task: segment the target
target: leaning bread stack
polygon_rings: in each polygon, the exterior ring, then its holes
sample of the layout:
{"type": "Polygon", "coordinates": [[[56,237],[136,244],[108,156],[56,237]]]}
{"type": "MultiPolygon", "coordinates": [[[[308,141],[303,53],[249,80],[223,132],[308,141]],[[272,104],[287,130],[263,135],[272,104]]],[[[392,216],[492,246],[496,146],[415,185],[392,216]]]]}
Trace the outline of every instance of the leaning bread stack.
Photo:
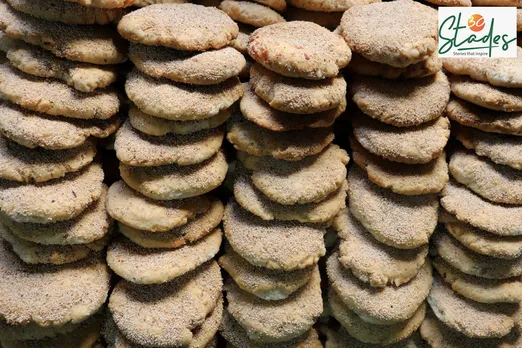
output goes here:
{"type": "Polygon", "coordinates": [[[117,79],[117,65],[126,59],[127,44],[118,35],[112,24],[121,18],[126,3],[119,1],[89,3],[57,1],[52,3],[28,0],[0,1],[0,48],[6,55],[0,67],[0,200],[0,342],[3,347],[56,346],[76,346],[99,341],[101,317],[99,313],[106,300],[109,290],[110,275],[102,253],[109,240],[113,222],[105,209],[108,188],[103,184],[104,174],[96,154],[96,138],[104,138],[115,132],[120,122],[118,114],[120,104],[119,95],[111,85],[117,79]],[[106,3],[106,8],[90,7],[100,3],[106,3]]]}
{"type": "Polygon", "coordinates": [[[224,286],[228,303],[221,329],[222,336],[232,345],[239,348],[261,345],[293,347],[321,345],[312,326],[323,311],[318,260],[325,255],[324,233],[337,213],[345,206],[346,192],[346,165],[349,159],[345,151],[332,143],[334,136],[330,126],[346,107],[345,95],[346,83],[338,71],[349,62],[351,55],[349,48],[340,37],[313,23],[305,22],[275,24],[258,29],[250,37],[248,50],[250,55],[256,62],[251,71],[250,83],[244,85],[245,93],[236,112],[228,122],[227,139],[236,147],[238,160],[235,168],[234,197],[225,208],[224,229],[228,244],[219,262],[231,277],[224,286]]]}
{"type": "Polygon", "coordinates": [[[450,181],[441,193],[441,205],[444,210],[441,219],[443,226],[433,235],[434,257],[433,264],[437,271],[432,292],[428,300],[434,314],[421,326],[421,334],[433,346],[462,343],[466,346],[496,346],[517,347],[522,344],[520,303],[522,299],[522,232],[520,228],[522,169],[520,156],[522,103],[521,51],[518,47],[518,58],[475,59],[445,58],[443,63],[445,68],[453,74],[449,78],[453,95],[446,112],[452,123],[452,133],[459,142],[449,161],[450,181]]]}
{"type": "Polygon", "coordinates": [[[215,345],[215,334],[221,321],[223,308],[221,295],[222,281],[219,266],[212,259],[220,250],[222,235],[219,225],[224,211],[220,200],[208,193],[220,186],[226,176],[228,165],[221,147],[224,136],[224,123],[231,114],[231,106],[244,92],[237,76],[246,63],[241,53],[228,46],[238,33],[237,25],[222,11],[193,4],[155,4],[130,13],[122,18],[118,25],[119,33],[130,42],[129,57],[135,67],[126,80],[125,91],[132,103],[128,118],[116,135],[114,146],[119,161],[122,180],[115,183],[109,188],[107,210],[118,223],[119,234],[114,238],[107,252],[107,263],[122,279],[115,287],[109,299],[109,310],[104,335],[109,344],[116,346],[138,345],[142,347],[172,346],[209,347],[215,345]]]}
{"type": "Polygon", "coordinates": [[[417,331],[425,316],[427,308],[426,300],[432,285],[432,267],[428,255],[428,241],[437,225],[438,211],[438,194],[448,180],[447,167],[444,150],[449,137],[449,121],[443,114],[450,95],[449,81],[441,70],[441,63],[436,54],[437,15],[435,11],[424,5],[405,0],[349,8],[342,17],[340,32],[351,48],[354,56],[348,68],[353,74],[349,92],[358,109],[352,117],[353,135],[349,138],[355,164],[348,173],[349,208],[337,217],[333,226],[340,238],[339,250],[334,252],[327,261],[327,272],[331,287],[328,295],[332,314],[341,326],[341,330],[328,332],[328,342],[345,342],[405,346],[416,346],[421,340],[417,331]],[[412,22],[418,23],[416,30],[396,30],[412,22]]]}

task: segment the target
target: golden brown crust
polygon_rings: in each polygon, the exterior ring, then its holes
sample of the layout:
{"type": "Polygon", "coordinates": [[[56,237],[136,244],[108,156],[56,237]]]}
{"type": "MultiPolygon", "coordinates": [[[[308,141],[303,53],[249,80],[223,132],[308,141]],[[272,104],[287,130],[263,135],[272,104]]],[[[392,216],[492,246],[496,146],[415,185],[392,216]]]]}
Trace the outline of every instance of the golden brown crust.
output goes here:
{"type": "Polygon", "coordinates": [[[353,100],[361,111],[367,115],[382,122],[398,127],[406,127],[417,126],[435,119],[441,116],[449,100],[450,94],[450,86],[447,78],[444,73],[440,72],[427,77],[396,82],[380,78],[360,75],[354,78],[351,88],[353,95],[353,100]]]}
{"type": "Polygon", "coordinates": [[[389,161],[372,154],[363,148],[354,137],[350,137],[350,142],[353,158],[356,164],[366,172],[370,181],[384,188],[390,189],[394,192],[399,194],[412,195],[435,193],[440,192],[449,178],[446,157],[444,152],[437,158],[426,164],[405,164],[389,161]]]}
{"type": "Polygon", "coordinates": [[[281,23],[257,30],[250,36],[248,50],[251,57],[266,68],[278,74],[289,77],[320,80],[337,76],[340,70],[348,64],[351,58],[351,52],[347,44],[342,38],[317,24],[303,21],[294,21],[286,23],[281,23]]]}
{"type": "Polygon", "coordinates": [[[204,119],[212,117],[216,115],[223,110],[227,109],[243,95],[243,89],[238,78],[236,77],[231,78],[220,84],[204,86],[200,85],[189,85],[177,83],[162,79],[156,79],[148,76],[135,69],[128,75],[125,86],[125,90],[128,96],[140,110],[150,115],[167,119],[183,121],[204,119]]]}
{"type": "Polygon", "coordinates": [[[440,202],[443,208],[453,215],[459,220],[494,234],[504,236],[515,236],[522,235],[522,207],[518,206],[493,203],[475,194],[464,186],[450,180],[441,192],[441,197],[440,202]]]}
{"type": "Polygon", "coordinates": [[[146,249],[123,237],[113,240],[107,251],[107,263],[112,270],[117,274],[128,281],[138,284],[162,284],[173,280],[195,269],[215,256],[219,250],[222,239],[222,231],[218,228],[202,239],[192,244],[187,244],[178,248],[170,249],[146,249]]]}
{"type": "Polygon", "coordinates": [[[268,7],[261,4],[244,1],[225,0],[220,3],[219,8],[228,15],[235,21],[256,27],[262,27],[286,21],[279,13],[268,7]]]}
{"type": "Polygon", "coordinates": [[[106,205],[108,213],[116,220],[134,228],[154,232],[166,232],[172,229],[186,224],[188,220],[197,214],[203,213],[209,209],[211,204],[210,199],[206,196],[200,196],[188,199],[168,201],[157,201],[149,199],[128,187],[123,181],[117,181],[109,188],[107,204],[106,205]]]}
{"type": "Polygon", "coordinates": [[[119,96],[116,90],[112,88],[97,91],[87,94],[80,92],[73,88],[59,81],[32,76],[15,69],[3,63],[0,67],[0,95],[4,98],[22,107],[30,110],[44,113],[56,116],[62,116],[80,119],[108,119],[113,116],[119,111],[120,103],[119,96]]]}
{"type": "Polygon", "coordinates": [[[238,150],[257,157],[269,156],[279,160],[292,161],[300,161],[307,157],[317,155],[324,151],[334,139],[334,135],[331,128],[305,129],[291,130],[284,132],[275,132],[260,127],[246,119],[242,115],[236,114],[230,120],[227,125],[227,139],[238,150]]]}
{"type": "Polygon", "coordinates": [[[189,166],[180,166],[175,164],[152,167],[136,167],[120,163],[120,174],[123,180],[131,187],[145,196],[154,200],[170,200],[186,198],[202,195],[220,186],[224,180],[227,172],[228,166],[224,153],[220,151],[212,157],[204,162],[189,166]]]}
{"type": "Polygon", "coordinates": [[[246,64],[244,56],[234,48],[230,47],[225,47],[221,49],[202,52],[190,52],[170,49],[165,47],[145,45],[131,43],[129,49],[129,58],[136,66],[141,71],[148,75],[159,78],[163,77],[177,82],[201,85],[208,85],[217,84],[223,82],[229,78],[236,76],[243,70],[246,64]]]}
{"type": "Polygon", "coordinates": [[[266,69],[258,63],[255,63],[250,70],[250,82],[256,94],[273,108],[286,112],[300,114],[308,114],[320,112],[335,108],[341,104],[345,97],[346,91],[346,82],[341,74],[333,78],[322,80],[307,80],[284,77],[266,69]]]}
{"type": "Polygon", "coordinates": [[[315,265],[325,253],[325,247],[323,238],[325,231],[323,226],[284,221],[264,221],[240,207],[234,200],[227,204],[224,217],[224,232],[233,249],[250,263],[256,266],[276,270],[293,271],[315,265]]]}
{"type": "Polygon", "coordinates": [[[439,276],[435,276],[432,289],[428,298],[430,306],[437,318],[449,327],[458,332],[472,338],[489,338],[502,337],[508,334],[513,327],[514,323],[511,316],[516,308],[512,305],[502,304],[484,304],[469,300],[456,294],[439,276]]]}
{"type": "Polygon", "coordinates": [[[128,14],[121,19],[118,25],[118,31],[127,40],[138,43],[149,45],[164,46],[176,49],[204,51],[210,49],[218,49],[227,45],[237,36],[238,30],[237,24],[223,12],[215,8],[186,3],[173,5],[169,4],[157,4],[145,7],[128,14]]]}
{"type": "Polygon", "coordinates": [[[225,285],[226,294],[228,302],[228,311],[234,318],[246,331],[248,336],[251,340],[272,343],[282,342],[296,338],[309,331],[323,310],[323,304],[320,285],[321,280],[318,268],[313,271],[311,280],[305,285],[285,299],[278,301],[268,301],[257,297],[240,289],[236,284],[230,281],[225,285]]]}
{"type": "MultiPolygon", "coordinates": [[[[335,345],[331,348],[340,348],[344,347],[363,348],[370,347],[373,345],[383,345],[393,348],[417,348],[417,345],[411,345],[407,337],[413,334],[421,324],[426,312],[426,306],[425,301],[421,304],[412,317],[403,322],[390,325],[376,325],[364,321],[354,312],[347,307],[333,289],[329,289],[328,293],[329,303],[333,316],[340,322],[342,326],[338,332],[346,330],[352,336],[349,345],[335,345]]],[[[326,347],[330,348],[331,335],[329,333],[326,347]]]]}
{"type": "Polygon", "coordinates": [[[399,249],[413,249],[427,244],[437,224],[438,210],[438,198],[436,194],[407,196],[394,193],[370,182],[362,169],[355,166],[350,169],[348,176],[348,190],[350,211],[359,222],[380,242],[399,249]]]}
{"type": "Polygon", "coordinates": [[[382,157],[390,161],[411,164],[417,164],[428,163],[440,156],[449,139],[450,133],[450,121],[445,117],[440,117],[433,121],[414,127],[395,127],[380,122],[359,112],[352,117],[352,124],[355,136],[358,142],[367,150],[371,153],[382,157]]]}
{"type": "Polygon", "coordinates": [[[80,214],[93,202],[99,199],[103,190],[103,171],[100,164],[94,163],[78,172],[69,174],[62,178],[49,181],[43,183],[25,184],[4,181],[0,181],[0,208],[2,212],[15,221],[20,222],[41,223],[45,224],[72,219],[80,214]]]}
{"type": "Polygon", "coordinates": [[[11,181],[26,182],[43,182],[62,177],[71,172],[76,172],[92,162],[96,153],[96,146],[93,141],[88,141],[76,148],[58,151],[57,150],[29,149],[1,137],[0,140],[0,178],[11,181]]]}
{"type": "Polygon", "coordinates": [[[173,134],[166,135],[159,137],[144,134],[132,127],[128,120],[118,131],[115,138],[114,147],[116,155],[121,162],[128,165],[144,167],[156,166],[172,164],[177,164],[183,166],[198,164],[210,158],[216,154],[221,147],[224,136],[224,128],[215,128],[185,135],[173,134]]]}
{"type": "Polygon", "coordinates": [[[342,302],[362,320],[370,324],[383,325],[391,325],[406,321],[414,315],[425,300],[429,293],[432,283],[432,272],[430,260],[426,261],[416,276],[411,281],[398,287],[392,286],[388,286],[377,290],[367,284],[362,282],[353,275],[350,270],[344,269],[338,259],[339,255],[336,251],[327,259],[327,273],[332,289],[340,298],[342,302]]]}
{"type": "Polygon", "coordinates": [[[31,149],[39,147],[50,150],[61,150],[74,148],[80,146],[91,136],[99,138],[105,138],[116,131],[120,124],[120,117],[116,115],[107,120],[86,120],[67,118],[59,118],[26,110],[19,107],[14,104],[0,101],[0,133],[11,140],[31,149]]]}
{"type": "Polygon", "coordinates": [[[365,6],[354,6],[346,11],[341,22],[342,34],[352,50],[362,55],[369,60],[401,68],[417,63],[426,59],[437,49],[437,11],[427,6],[417,2],[406,0],[376,3],[365,6]],[[415,22],[415,30],[402,30],[407,27],[415,22]]]}
{"type": "Polygon", "coordinates": [[[323,128],[331,126],[340,115],[345,111],[347,102],[345,98],[336,108],[313,114],[294,114],[281,111],[270,107],[267,103],[257,96],[249,84],[244,84],[245,91],[240,103],[240,109],[243,116],[250,121],[263,128],[277,132],[282,132],[307,128],[323,128]]]}
{"type": "Polygon", "coordinates": [[[75,61],[104,65],[122,63],[126,58],[127,44],[113,29],[94,26],[78,26],[42,20],[20,12],[15,11],[4,1],[0,1],[0,28],[11,38],[19,39],[47,50],[59,57],[75,61]]]}

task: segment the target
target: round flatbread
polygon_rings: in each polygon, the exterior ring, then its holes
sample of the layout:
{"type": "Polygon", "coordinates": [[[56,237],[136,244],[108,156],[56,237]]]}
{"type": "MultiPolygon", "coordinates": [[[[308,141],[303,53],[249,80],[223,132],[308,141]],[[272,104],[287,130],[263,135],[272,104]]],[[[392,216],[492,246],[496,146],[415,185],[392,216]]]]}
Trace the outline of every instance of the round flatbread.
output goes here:
{"type": "Polygon", "coordinates": [[[232,18],[235,21],[256,27],[262,27],[286,21],[279,13],[268,7],[257,3],[242,1],[225,0],[220,3],[219,8],[232,18]]]}
{"type": "Polygon", "coordinates": [[[405,0],[391,2],[375,3],[365,6],[354,6],[346,11],[341,21],[342,34],[352,50],[362,55],[369,60],[401,68],[427,59],[437,48],[437,11],[427,6],[417,2],[405,0]],[[415,30],[404,31],[403,28],[411,26],[413,23],[415,30]]]}
{"type": "Polygon", "coordinates": [[[58,151],[54,150],[36,149],[29,149],[10,141],[3,137],[0,137],[0,178],[11,181],[26,182],[42,182],[62,177],[70,172],[76,172],[92,162],[96,153],[96,147],[93,141],[88,141],[76,148],[58,151]]]}
{"type": "Polygon", "coordinates": [[[449,181],[441,193],[441,197],[440,202],[443,208],[453,215],[459,220],[481,229],[500,236],[515,236],[522,235],[522,207],[518,206],[498,204],[490,202],[475,194],[467,188],[452,181],[449,181]]]}
{"type": "Polygon", "coordinates": [[[482,303],[519,303],[522,299],[522,282],[516,278],[509,278],[501,280],[493,280],[469,275],[459,271],[441,258],[436,257],[433,261],[434,267],[445,281],[451,285],[452,290],[465,297],[474,301],[482,303]]]}
{"type": "Polygon", "coordinates": [[[390,325],[406,321],[412,317],[427,297],[431,287],[432,281],[432,273],[431,264],[428,259],[418,272],[417,276],[407,283],[399,287],[391,286],[377,289],[372,287],[356,278],[349,270],[343,268],[339,260],[339,253],[335,252],[327,259],[327,270],[328,278],[333,289],[347,307],[356,314],[362,320],[370,324],[383,325],[390,325]]]}
{"type": "MultiPolygon", "coordinates": [[[[271,343],[252,341],[248,336],[247,332],[234,318],[227,310],[225,310],[220,328],[220,334],[228,341],[227,348],[233,347],[234,348],[279,348],[282,343],[271,343]]],[[[286,348],[322,348],[323,346],[315,329],[311,329],[311,330],[299,337],[284,342],[286,348]]]]}
{"type": "Polygon", "coordinates": [[[298,114],[310,114],[325,111],[338,107],[344,99],[346,94],[346,82],[343,76],[339,74],[335,77],[318,81],[290,78],[279,75],[265,68],[261,64],[255,63],[250,70],[250,82],[256,94],[273,108],[281,111],[298,114]]]}
{"type": "Polygon", "coordinates": [[[466,336],[442,323],[433,313],[432,311],[428,311],[427,315],[420,328],[420,333],[425,341],[433,347],[456,348],[489,348],[493,347],[510,348],[514,348],[522,342],[522,336],[516,334],[511,334],[500,339],[494,339],[472,338],[466,336]]]}
{"type": "Polygon", "coordinates": [[[522,91],[517,89],[500,87],[496,87],[486,83],[474,80],[468,76],[460,75],[450,76],[451,88],[452,93],[459,98],[467,101],[485,108],[506,112],[513,112],[522,111],[522,91]]]}
{"type": "Polygon", "coordinates": [[[60,22],[68,24],[94,24],[103,25],[118,21],[123,15],[123,9],[102,9],[91,7],[87,7],[77,4],[65,1],[59,1],[55,3],[42,2],[37,0],[7,0],[8,3],[16,10],[44,20],[51,21],[60,22]]]}
{"type": "MultiPolygon", "coordinates": [[[[217,348],[217,339],[216,335],[223,317],[224,308],[223,307],[223,299],[220,297],[215,307],[201,325],[192,330],[193,337],[188,347],[201,348],[217,348]]],[[[131,342],[119,331],[110,314],[107,314],[102,331],[105,340],[111,348],[142,348],[144,345],[135,344],[131,342]]]]}
{"type": "MultiPolygon", "coordinates": [[[[112,28],[97,26],[81,26],[69,25],[53,21],[42,20],[15,10],[2,0],[0,4],[0,25],[8,37],[22,40],[30,44],[38,46],[50,52],[59,57],[74,61],[104,65],[122,63],[126,58],[127,44],[112,28]]],[[[86,18],[80,15],[76,11],[77,18],[86,18]]],[[[53,6],[52,14],[56,14],[53,6]]]]}
{"type": "Polygon", "coordinates": [[[185,135],[173,134],[160,137],[152,136],[142,133],[132,127],[129,121],[126,121],[116,134],[114,146],[118,159],[123,163],[128,165],[148,167],[172,164],[183,166],[198,164],[214,156],[220,150],[224,135],[224,129],[220,128],[215,128],[185,135]]]}
{"type": "Polygon", "coordinates": [[[350,88],[353,94],[353,100],[361,111],[367,115],[382,122],[398,127],[406,127],[417,126],[435,119],[441,116],[449,100],[450,94],[450,86],[446,76],[442,71],[427,77],[396,82],[381,78],[361,75],[356,76],[350,88]]]}
{"type": "Polygon", "coordinates": [[[97,92],[93,92],[87,95],[61,82],[31,76],[10,67],[6,64],[0,64],[0,95],[4,98],[24,108],[35,111],[57,116],[64,116],[72,118],[87,119],[108,119],[119,111],[120,102],[117,91],[112,89],[97,92]]]}
{"type": "Polygon", "coordinates": [[[512,277],[518,277],[522,275],[522,258],[509,260],[503,259],[499,259],[475,253],[466,248],[448,233],[439,230],[433,237],[434,245],[439,255],[452,266],[464,273],[479,277],[490,279],[504,279],[512,277]]]}
{"type": "Polygon", "coordinates": [[[479,254],[501,259],[516,259],[522,257],[522,236],[499,236],[479,229],[468,224],[457,221],[452,222],[446,222],[445,226],[448,232],[462,244],[469,249],[479,254]]]}
{"type": "Polygon", "coordinates": [[[426,164],[405,164],[389,161],[372,154],[362,147],[354,137],[350,137],[350,143],[353,158],[356,164],[366,172],[368,179],[379,186],[389,189],[398,194],[413,195],[436,193],[440,192],[449,179],[448,172],[448,166],[446,160],[446,156],[444,152],[437,158],[426,164]]]}
{"type": "Polygon", "coordinates": [[[421,195],[413,196],[399,195],[370,182],[363,171],[357,167],[352,167],[348,175],[348,190],[350,211],[357,220],[380,242],[395,248],[404,249],[413,249],[427,244],[437,224],[438,210],[438,197],[434,195],[421,195]]]}
{"type": "Polygon", "coordinates": [[[295,22],[282,23],[257,30],[250,36],[248,50],[251,57],[266,68],[278,74],[289,77],[318,80],[333,78],[339,74],[339,70],[347,66],[351,58],[351,52],[347,44],[342,38],[317,24],[303,21],[293,21],[295,22]]]}
{"type": "Polygon", "coordinates": [[[456,294],[440,277],[435,276],[433,282],[433,286],[428,299],[431,308],[438,319],[452,329],[471,338],[489,338],[502,337],[508,334],[512,329],[514,324],[513,320],[510,316],[515,308],[513,305],[501,304],[484,304],[469,300],[456,294]]]}
{"type": "Polygon", "coordinates": [[[153,286],[146,287],[123,280],[116,285],[110,297],[108,306],[117,328],[126,339],[135,344],[148,346],[152,345],[169,346],[188,346],[194,336],[193,330],[204,323],[205,319],[218,304],[218,300],[221,298],[222,280],[219,267],[216,262],[211,261],[198,268],[198,270],[177,278],[173,281],[153,286]]]}
{"type": "Polygon", "coordinates": [[[109,189],[106,207],[109,214],[116,220],[126,225],[137,229],[155,232],[166,232],[172,229],[186,224],[188,220],[198,214],[206,212],[211,207],[211,202],[209,198],[205,196],[200,196],[181,200],[163,201],[157,201],[151,200],[143,196],[131,189],[122,181],[116,181],[109,189]]]}
{"type": "Polygon", "coordinates": [[[334,221],[333,226],[337,232],[341,240],[339,246],[339,262],[346,268],[350,270],[358,279],[369,284],[374,287],[383,287],[389,285],[399,286],[406,283],[415,277],[425,262],[428,252],[428,247],[424,246],[410,250],[402,250],[385,245],[379,242],[368,232],[364,228],[353,216],[348,209],[344,209],[337,216],[334,221]]]}
{"type": "Polygon", "coordinates": [[[467,149],[474,150],[477,155],[486,157],[497,164],[509,166],[518,170],[522,170],[522,138],[517,136],[504,135],[485,132],[472,128],[460,126],[459,124],[452,124],[452,133],[467,149]]]}
{"type": "MultiPolygon", "coordinates": [[[[350,335],[346,329],[340,328],[336,330],[328,328],[326,333],[327,339],[325,346],[328,348],[341,348],[345,347],[356,348],[371,348],[375,344],[363,342],[350,335]]],[[[424,347],[424,342],[418,332],[414,332],[412,335],[405,339],[401,340],[396,343],[386,346],[389,348],[420,348],[424,347]]],[[[383,327],[378,327],[373,331],[368,331],[369,335],[374,336],[375,332],[380,332],[383,327]]]]}
{"type": "Polygon", "coordinates": [[[117,77],[117,71],[115,66],[103,66],[76,62],[61,58],[59,58],[52,53],[33,45],[29,45],[22,41],[17,40],[16,44],[8,50],[6,56],[12,66],[30,75],[57,79],[82,92],[92,92],[97,89],[106,87],[116,81],[117,77]]]}
{"type": "Polygon", "coordinates": [[[500,133],[505,134],[518,135],[522,135],[522,112],[505,112],[486,109],[467,102],[462,100],[453,98],[447,105],[446,114],[452,120],[464,126],[475,128],[487,132],[500,133]]]}
{"type": "Polygon", "coordinates": [[[175,249],[146,249],[139,246],[125,238],[119,238],[112,242],[107,251],[107,262],[109,266],[116,274],[129,281],[138,284],[161,284],[172,280],[195,269],[215,256],[219,250],[222,239],[222,234],[220,229],[215,229],[211,234],[193,244],[189,244],[175,249]]]}
{"type": "MultiPolygon", "coordinates": [[[[335,319],[339,321],[342,326],[339,331],[345,331],[345,335],[351,334],[354,338],[349,337],[354,341],[355,345],[347,345],[333,346],[333,348],[340,347],[368,348],[376,345],[382,345],[399,348],[410,347],[404,340],[415,332],[421,324],[424,318],[426,311],[426,305],[424,301],[415,312],[412,317],[402,322],[390,325],[376,325],[364,321],[354,312],[347,307],[331,287],[328,292],[329,306],[335,319]]],[[[326,346],[329,347],[327,340],[326,346]]],[[[329,340],[331,335],[328,335],[329,340]]],[[[416,346],[411,347],[416,348],[416,346]]]]}
{"type": "Polygon", "coordinates": [[[478,59],[456,58],[447,58],[443,59],[443,64],[445,69],[454,74],[463,75],[468,75],[476,80],[486,82],[495,86],[513,88],[522,88],[522,48],[517,46],[517,58],[482,58],[478,59]]]}
{"type": "Polygon", "coordinates": [[[221,150],[215,156],[204,162],[190,166],[167,165],[155,167],[136,167],[120,164],[120,174],[123,180],[132,188],[149,198],[156,200],[169,200],[187,198],[202,195],[220,186],[224,180],[227,172],[228,166],[224,154],[221,150]]]}
{"type": "Polygon", "coordinates": [[[390,79],[413,79],[420,78],[436,74],[442,69],[442,60],[434,53],[425,60],[408,66],[403,68],[399,68],[376,62],[367,59],[361,55],[354,52],[347,69],[358,74],[385,78],[390,79]]]}
{"type": "Polygon", "coordinates": [[[289,4],[296,7],[305,9],[310,11],[325,12],[343,12],[348,9],[354,6],[362,5],[366,5],[377,1],[379,0],[346,0],[340,1],[328,0],[324,1],[318,0],[288,0],[289,4]]]}
{"type": "MultiPolygon", "coordinates": [[[[8,249],[3,241],[0,245],[0,272],[2,280],[0,287],[2,295],[2,306],[0,306],[0,315],[4,323],[0,332],[0,338],[5,340],[36,339],[52,336],[68,325],[80,323],[99,311],[106,301],[110,286],[110,275],[107,267],[101,257],[87,259],[71,264],[59,266],[51,265],[27,265],[8,249]]],[[[75,327],[69,326],[69,332],[75,327]]]]}
{"type": "Polygon", "coordinates": [[[458,150],[452,154],[449,164],[449,170],[451,174],[456,180],[484,198],[496,203],[513,204],[522,204],[522,172],[516,169],[506,166],[496,164],[483,157],[477,156],[474,152],[467,150],[458,150]]]}
{"type": "Polygon", "coordinates": [[[176,83],[163,79],[156,79],[148,76],[135,69],[128,75],[125,86],[125,90],[128,96],[136,105],[142,111],[150,115],[171,120],[185,121],[205,119],[217,115],[221,111],[227,109],[243,95],[243,89],[238,78],[231,78],[220,84],[207,86],[189,85],[176,83]]]}
{"type": "Polygon", "coordinates": [[[319,226],[294,222],[278,221],[264,221],[240,207],[236,202],[232,201],[226,206],[224,218],[224,231],[228,241],[235,251],[254,266],[263,267],[274,270],[292,271],[309,267],[315,265],[321,257],[325,255],[324,236],[325,230],[319,226]]]}
{"type": "Polygon", "coordinates": [[[205,119],[189,121],[183,121],[169,120],[149,115],[144,113],[134,105],[131,105],[129,112],[129,121],[133,128],[143,133],[157,137],[169,134],[178,134],[185,135],[209,129],[217,128],[228,120],[232,113],[232,109],[231,108],[223,110],[215,116],[205,119]]]}
{"type": "Polygon", "coordinates": [[[414,127],[395,127],[382,123],[358,112],[352,118],[352,124],[355,136],[357,140],[365,149],[374,154],[382,157],[390,161],[403,163],[414,164],[428,163],[440,156],[444,148],[448,141],[450,133],[450,121],[445,117],[440,117],[433,121],[414,127]]]}
{"type": "Polygon", "coordinates": [[[73,219],[49,224],[27,223],[20,223],[5,217],[0,217],[1,223],[5,225],[13,234],[22,239],[27,241],[44,245],[65,245],[88,244],[103,238],[112,230],[112,220],[105,208],[105,204],[107,200],[107,188],[104,184],[101,197],[77,217],[73,219]]]}
{"type": "Polygon", "coordinates": [[[50,150],[61,150],[74,148],[82,145],[91,136],[98,138],[105,138],[116,131],[120,124],[120,118],[115,116],[107,120],[85,120],[53,117],[23,109],[13,104],[5,102],[0,102],[0,133],[11,140],[31,149],[39,147],[50,150]]]}
{"type": "Polygon", "coordinates": [[[212,198],[211,206],[208,210],[197,215],[191,219],[185,224],[165,232],[154,232],[141,230],[119,223],[119,231],[134,243],[144,248],[178,248],[190,243],[194,243],[203,238],[213,231],[220,223],[222,219],[224,211],[224,207],[220,200],[212,198]]]}
{"type": "Polygon", "coordinates": [[[93,202],[99,199],[103,190],[103,171],[100,164],[94,163],[76,173],[70,173],[65,177],[41,183],[18,183],[5,181],[0,181],[0,210],[10,218],[18,222],[24,222],[48,224],[71,219],[79,215],[93,202]]]}
{"type": "Polygon", "coordinates": [[[170,49],[165,47],[144,45],[131,43],[129,50],[129,57],[139,70],[148,75],[158,78],[166,78],[177,82],[201,85],[207,85],[218,84],[232,77],[237,76],[246,65],[246,61],[243,55],[235,49],[231,47],[226,47],[221,49],[202,52],[190,52],[170,49]]]}
{"type": "Polygon", "coordinates": [[[310,281],[300,289],[285,299],[278,301],[266,301],[242,290],[234,283],[230,281],[225,285],[226,295],[228,302],[228,311],[247,333],[250,340],[270,343],[282,342],[296,338],[309,331],[323,310],[323,303],[321,292],[319,271],[317,267],[313,272],[310,281]]]}
{"type": "Polygon", "coordinates": [[[342,16],[343,12],[321,12],[311,11],[303,9],[296,7],[288,7],[284,13],[285,17],[288,21],[299,21],[312,22],[322,27],[332,30],[339,26],[342,16]]]}
{"type": "Polygon", "coordinates": [[[247,171],[236,166],[234,186],[234,196],[237,202],[245,209],[265,220],[294,220],[306,223],[325,223],[333,219],[340,209],[344,208],[346,200],[347,183],[343,184],[341,188],[328,196],[323,200],[317,203],[285,205],[275,202],[269,199],[262,193],[256,189],[247,171]]]}
{"type": "Polygon", "coordinates": [[[13,234],[7,226],[0,224],[0,237],[10,245],[13,252],[24,262],[28,264],[49,264],[60,265],[75,262],[88,257],[95,252],[99,252],[105,248],[109,242],[109,238],[103,238],[87,244],[63,245],[45,245],[32,242],[23,239],[13,234]]]}
{"type": "Polygon", "coordinates": [[[308,129],[294,130],[283,132],[275,132],[260,127],[237,114],[230,119],[227,125],[227,138],[234,146],[238,150],[253,156],[270,156],[276,159],[288,161],[298,161],[310,156],[316,155],[322,152],[334,139],[334,135],[331,128],[308,129]]]}
{"type": "Polygon", "coordinates": [[[210,49],[218,49],[227,45],[237,36],[238,30],[237,24],[223,12],[215,8],[185,3],[187,4],[159,4],[151,5],[128,14],[121,19],[118,25],[118,31],[124,38],[130,41],[147,45],[164,46],[180,50],[203,51],[210,49]]]}
{"type": "Polygon", "coordinates": [[[346,179],[346,166],[349,160],[347,153],[336,145],[331,145],[320,154],[307,157],[300,161],[294,161],[290,162],[269,157],[256,157],[247,155],[239,152],[239,157],[243,165],[252,172],[252,181],[258,190],[275,202],[286,205],[316,203],[321,201],[334,192],[340,189],[346,179]]]}
{"type": "Polygon", "coordinates": [[[302,269],[291,271],[270,270],[262,267],[258,267],[251,264],[230,248],[225,254],[219,258],[219,263],[232,278],[241,289],[258,297],[270,301],[277,301],[285,299],[309,282],[315,271],[313,266],[302,269]]]}
{"type": "Polygon", "coordinates": [[[331,126],[334,122],[346,109],[346,99],[341,102],[336,108],[329,110],[313,114],[309,114],[297,115],[277,110],[272,108],[265,102],[257,96],[249,84],[245,84],[245,91],[240,103],[240,109],[243,116],[248,120],[263,128],[267,129],[271,131],[280,132],[309,128],[322,128],[331,126]]]}

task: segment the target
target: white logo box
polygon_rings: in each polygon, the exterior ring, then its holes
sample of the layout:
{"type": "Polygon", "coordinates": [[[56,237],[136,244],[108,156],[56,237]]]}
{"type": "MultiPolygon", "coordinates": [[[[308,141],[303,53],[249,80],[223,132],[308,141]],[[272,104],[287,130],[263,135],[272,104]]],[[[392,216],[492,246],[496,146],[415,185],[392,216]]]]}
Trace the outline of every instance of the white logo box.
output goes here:
{"type": "Polygon", "coordinates": [[[440,57],[477,58],[514,58],[517,54],[517,9],[513,7],[439,7],[438,14],[439,18],[438,37],[438,52],[440,57]]]}

